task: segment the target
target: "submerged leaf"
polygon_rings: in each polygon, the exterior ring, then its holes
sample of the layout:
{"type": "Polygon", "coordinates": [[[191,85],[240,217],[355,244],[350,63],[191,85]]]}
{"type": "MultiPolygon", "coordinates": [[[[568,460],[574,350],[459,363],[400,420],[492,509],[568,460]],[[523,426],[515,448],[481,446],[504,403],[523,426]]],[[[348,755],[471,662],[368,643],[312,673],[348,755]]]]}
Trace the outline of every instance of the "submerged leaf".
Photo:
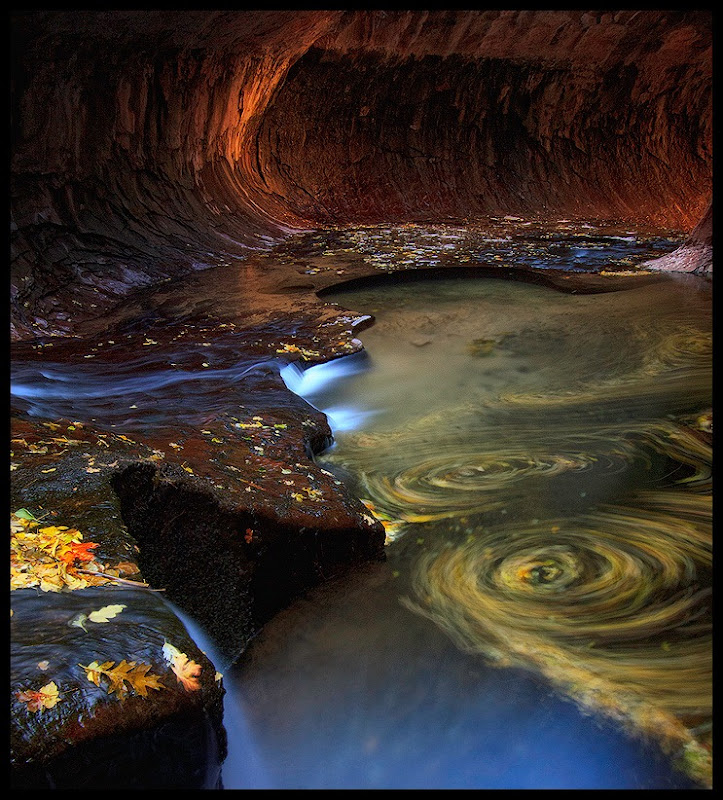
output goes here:
{"type": "Polygon", "coordinates": [[[73,617],[68,623],[67,625],[82,628],[87,634],[87,628],[85,627],[85,623],[88,619],[88,616],[82,613],[80,613],[73,617]]]}
{"type": "Polygon", "coordinates": [[[202,669],[201,665],[189,659],[187,655],[168,642],[164,642],[163,649],[164,658],[169,662],[172,670],[176,676],[178,682],[183,684],[184,688],[188,691],[196,691],[201,688],[198,678],[202,669]]]}

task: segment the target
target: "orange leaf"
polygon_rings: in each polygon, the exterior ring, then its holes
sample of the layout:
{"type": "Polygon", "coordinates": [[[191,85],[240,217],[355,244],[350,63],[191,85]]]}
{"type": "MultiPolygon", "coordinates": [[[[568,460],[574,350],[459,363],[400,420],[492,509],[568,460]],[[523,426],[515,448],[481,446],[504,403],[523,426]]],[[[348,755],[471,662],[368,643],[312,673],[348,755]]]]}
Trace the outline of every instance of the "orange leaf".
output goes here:
{"type": "Polygon", "coordinates": [[[53,682],[50,682],[37,691],[33,690],[29,690],[15,693],[19,701],[27,704],[28,710],[34,712],[41,712],[45,709],[49,709],[55,706],[60,699],[57,685],[53,682]]]}
{"type": "Polygon", "coordinates": [[[202,668],[199,664],[189,659],[187,655],[181,652],[174,646],[165,641],[163,648],[163,654],[177,678],[178,682],[183,684],[184,688],[188,691],[196,691],[201,688],[198,678],[202,668]]]}
{"type": "Polygon", "coordinates": [[[98,547],[99,543],[87,542],[85,543],[73,543],[69,546],[68,550],[59,555],[59,560],[63,561],[68,566],[72,566],[76,560],[84,562],[88,562],[93,560],[94,556],[88,551],[98,547]]]}

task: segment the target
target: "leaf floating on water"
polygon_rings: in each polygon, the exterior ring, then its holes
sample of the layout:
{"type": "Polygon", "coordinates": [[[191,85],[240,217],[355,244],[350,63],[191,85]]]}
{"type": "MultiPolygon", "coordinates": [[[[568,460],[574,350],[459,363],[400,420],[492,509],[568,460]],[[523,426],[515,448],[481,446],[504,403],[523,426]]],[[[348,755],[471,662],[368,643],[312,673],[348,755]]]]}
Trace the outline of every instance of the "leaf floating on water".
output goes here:
{"type": "Polygon", "coordinates": [[[69,626],[78,627],[83,629],[87,634],[87,628],[85,627],[85,623],[88,619],[87,615],[80,613],[73,617],[68,623],[69,626]]]}
{"type": "Polygon", "coordinates": [[[198,678],[202,669],[201,665],[189,659],[187,655],[168,642],[164,642],[163,649],[163,654],[177,678],[178,682],[183,684],[184,688],[188,691],[196,691],[201,688],[198,678]]]}
{"type": "Polygon", "coordinates": [[[45,660],[38,662],[37,667],[39,669],[43,671],[47,670],[49,666],[49,661],[45,660]]]}
{"type": "Polygon", "coordinates": [[[53,708],[60,700],[58,686],[52,681],[38,690],[27,690],[15,693],[19,701],[26,704],[28,711],[42,713],[43,710],[53,708]]]}
{"type": "Polygon", "coordinates": [[[124,658],[116,667],[114,661],[109,661],[99,664],[95,660],[89,666],[80,665],[85,671],[88,680],[101,688],[103,679],[107,682],[105,686],[108,694],[114,694],[121,700],[125,699],[131,689],[142,697],[147,697],[149,689],[157,690],[166,688],[160,680],[160,676],[150,673],[151,664],[128,662],[124,658]]]}
{"type": "Polygon", "coordinates": [[[93,661],[89,666],[79,665],[85,670],[87,679],[100,688],[101,683],[100,682],[103,675],[108,669],[112,667],[115,662],[109,661],[101,665],[97,661],[93,661]]]}
{"type": "Polygon", "coordinates": [[[127,606],[125,605],[109,605],[92,612],[88,615],[88,619],[92,622],[97,623],[106,623],[120,614],[127,606]]]}

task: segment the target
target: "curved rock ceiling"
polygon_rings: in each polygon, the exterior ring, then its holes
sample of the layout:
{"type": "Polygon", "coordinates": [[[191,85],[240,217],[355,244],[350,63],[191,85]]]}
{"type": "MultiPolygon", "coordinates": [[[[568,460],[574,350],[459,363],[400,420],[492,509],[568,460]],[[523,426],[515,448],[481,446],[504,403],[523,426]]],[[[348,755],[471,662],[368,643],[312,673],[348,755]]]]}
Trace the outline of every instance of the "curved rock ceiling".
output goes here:
{"type": "Polygon", "coordinates": [[[48,333],[63,332],[64,297],[91,291],[99,313],[134,288],[268,246],[292,230],[327,224],[460,219],[501,214],[618,219],[691,231],[709,208],[712,190],[712,18],[708,11],[153,11],[16,12],[13,22],[11,206],[13,328],[15,339],[37,334],[39,320],[48,333]]]}

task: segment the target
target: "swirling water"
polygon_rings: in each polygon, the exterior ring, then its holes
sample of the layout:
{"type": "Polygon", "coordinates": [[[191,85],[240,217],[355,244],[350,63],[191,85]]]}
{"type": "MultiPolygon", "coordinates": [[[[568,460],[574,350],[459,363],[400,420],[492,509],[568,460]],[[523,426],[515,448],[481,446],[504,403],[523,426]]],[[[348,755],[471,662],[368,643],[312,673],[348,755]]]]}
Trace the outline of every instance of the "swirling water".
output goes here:
{"type": "MultiPolygon", "coordinates": [[[[287,382],[315,405],[339,416],[335,445],[319,460],[350,482],[388,531],[387,560],[348,582],[319,589],[271,622],[228,677],[246,707],[271,784],[284,788],[685,788],[710,781],[711,675],[710,590],[711,572],[711,308],[707,292],[671,280],[620,292],[579,296],[502,280],[468,280],[357,289],[326,298],[377,319],[361,336],[366,352],[299,375],[287,370],[287,382]]],[[[254,784],[237,763],[223,773],[229,788],[254,784]]]]}

